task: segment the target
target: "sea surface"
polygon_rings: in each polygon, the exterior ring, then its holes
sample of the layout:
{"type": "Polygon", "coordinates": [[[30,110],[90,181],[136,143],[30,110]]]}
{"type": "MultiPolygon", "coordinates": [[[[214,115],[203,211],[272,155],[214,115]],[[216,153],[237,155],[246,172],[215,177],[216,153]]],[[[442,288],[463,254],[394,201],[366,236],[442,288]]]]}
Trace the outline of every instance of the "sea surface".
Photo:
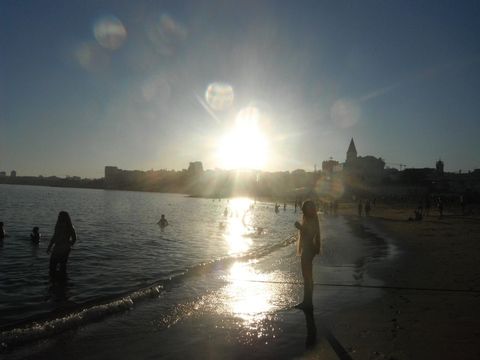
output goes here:
{"type": "MultiPolygon", "coordinates": [[[[246,331],[245,339],[260,339],[264,336],[279,336],[265,328],[265,321],[281,310],[289,308],[301,299],[301,276],[298,256],[295,251],[296,233],[293,224],[302,217],[290,204],[276,215],[273,203],[259,202],[246,198],[220,199],[202,199],[173,194],[25,186],[0,185],[0,221],[4,221],[7,237],[0,246],[0,327],[3,346],[9,349],[35,340],[55,336],[72,328],[102,321],[108,334],[90,334],[88,339],[97,339],[90,345],[105,348],[98,338],[113,333],[122,341],[160,332],[168,338],[176,324],[194,314],[206,316],[211,321],[225,322],[225,315],[239,332],[246,331]],[[60,210],[69,211],[77,234],[77,242],[72,249],[67,269],[68,279],[53,281],[48,276],[48,257],[46,249],[53,232],[57,216],[60,210]],[[29,236],[33,226],[38,226],[42,235],[40,245],[31,244],[29,236]],[[162,213],[170,223],[164,230],[156,225],[162,213]],[[126,317],[111,317],[111,315],[131,310],[126,317]]],[[[396,253],[390,242],[362,228],[353,231],[348,219],[320,214],[324,254],[315,260],[315,282],[321,284],[382,285],[368,271],[369,264],[386,260],[396,253]]],[[[344,306],[379,295],[376,291],[332,287],[319,292],[323,312],[334,311],[344,306]]]]}

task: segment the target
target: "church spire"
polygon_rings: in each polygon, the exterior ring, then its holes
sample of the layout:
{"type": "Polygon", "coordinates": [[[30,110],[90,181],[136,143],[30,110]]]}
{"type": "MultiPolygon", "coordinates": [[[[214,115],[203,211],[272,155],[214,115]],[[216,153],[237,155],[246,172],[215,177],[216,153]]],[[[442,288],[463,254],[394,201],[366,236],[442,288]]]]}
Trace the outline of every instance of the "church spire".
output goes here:
{"type": "Polygon", "coordinates": [[[348,148],[347,153],[346,161],[349,162],[356,159],[357,157],[357,151],[354,142],[353,137],[352,137],[348,148]]]}

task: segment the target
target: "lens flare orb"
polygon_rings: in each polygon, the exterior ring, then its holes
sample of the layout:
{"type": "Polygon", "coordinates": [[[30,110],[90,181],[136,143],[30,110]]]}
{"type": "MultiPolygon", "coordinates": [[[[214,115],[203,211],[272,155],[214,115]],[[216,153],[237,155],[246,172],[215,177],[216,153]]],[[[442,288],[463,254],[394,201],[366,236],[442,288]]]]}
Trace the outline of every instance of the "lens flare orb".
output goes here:
{"type": "Polygon", "coordinates": [[[232,86],[226,83],[218,82],[210,83],[205,93],[205,99],[208,105],[213,109],[219,111],[225,110],[229,108],[233,105],[234,97],[234,91],[232,86]]]}
{"type": "Polygon", "coordinates": [[[123,24],[119,19],[112,15],[110,15],[101,18],[95,22],[93,31],[96,39],[99,44],[103,47],[108,49],[113,50],[120,48],[123,44],[127,36],[127,32],[123,24]]]}

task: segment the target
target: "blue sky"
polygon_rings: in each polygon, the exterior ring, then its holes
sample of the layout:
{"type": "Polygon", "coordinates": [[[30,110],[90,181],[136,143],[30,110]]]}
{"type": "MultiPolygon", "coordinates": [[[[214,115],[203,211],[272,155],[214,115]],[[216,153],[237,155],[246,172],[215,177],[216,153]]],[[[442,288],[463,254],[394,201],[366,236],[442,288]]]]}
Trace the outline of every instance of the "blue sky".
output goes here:
{"type": "Polygon", "coordinates": [[[265,170],[313,169],[313,165],[331,157],[343,162],[350,138],[354,137],[359,154],[381,156],[389,163],[402,163],[412,167],[432,167],[440,156],[450,171],[480,168],[480,40],[480,2],[426,1],[7,1],[0,2],[0,170],[16,169],[20,175],[74,175],[92,177],[102,176],[105,164],[130,169],[186,168],[189,161],[201,160],[207,168],[219,167],[215,155],[216,140],[232,126],[237,111],[253,105],[262,112],[261,126],[269,141],[269,154],[265,170]],[[234,91],[234,102],[226,109],[211,109],[204,96],[207,86],[215,82],[228,83],[234,91]],[[113,39],[94,34],[99,25],[113,22],[126,32],[113,39]]]}

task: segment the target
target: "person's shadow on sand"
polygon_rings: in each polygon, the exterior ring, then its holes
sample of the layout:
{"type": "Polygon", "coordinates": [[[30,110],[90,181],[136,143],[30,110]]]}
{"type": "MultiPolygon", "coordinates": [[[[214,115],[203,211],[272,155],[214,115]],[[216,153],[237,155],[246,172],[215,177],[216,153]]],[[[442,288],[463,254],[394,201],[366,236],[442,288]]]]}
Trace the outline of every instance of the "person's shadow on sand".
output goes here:
{"type": "MultiPolygon", "coordinates": [[[[333,349],[340,360],[352,360],[352,359],[348,352],[335,337],[329,330],[326,326],[320,324],[319,328],[319,332],[320,336],[325,338],[333,349]]],[[[307,334],[305,344],[307,350],[311,350],[316,346],[317,342],[317,327],[315,321],[313,310],[303,310],[305,317],[307,330],[307,334]]]]}
{"type": "Polygon", "coordinates": [[[313,314],[313,310],[303,310],[305,317],[307,330],[307,334],[305,344],[307,349],[310,349],[314,347],[317,341],[317,329],[315,324],[315,320],[313,314]]]}

